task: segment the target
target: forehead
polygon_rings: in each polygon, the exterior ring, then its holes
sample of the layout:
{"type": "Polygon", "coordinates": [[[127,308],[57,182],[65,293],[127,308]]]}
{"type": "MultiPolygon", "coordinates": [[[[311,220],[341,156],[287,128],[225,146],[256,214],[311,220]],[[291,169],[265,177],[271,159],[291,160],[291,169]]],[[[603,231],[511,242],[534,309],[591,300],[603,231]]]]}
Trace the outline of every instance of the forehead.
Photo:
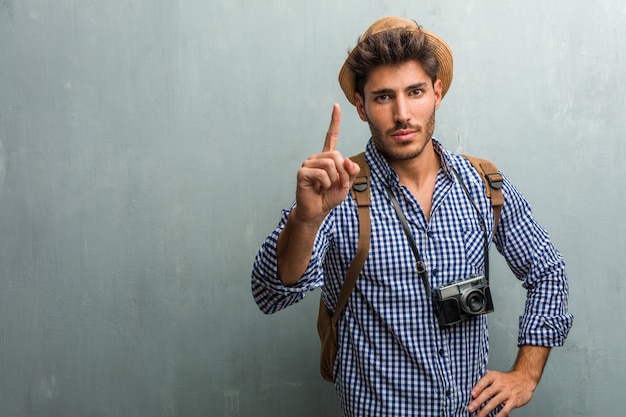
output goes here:
{"type": "Polygon", "coordinates": [[[403,89],[409,86],[423,83],[430,84],[430,77],[423,68],[421,64],[416,61],[409,61],[399,64],[385,64],[377,67],[369,72],[365,85],[365,90],[368,91],[383,89],[389,89],[394,90],[403,89]]]}

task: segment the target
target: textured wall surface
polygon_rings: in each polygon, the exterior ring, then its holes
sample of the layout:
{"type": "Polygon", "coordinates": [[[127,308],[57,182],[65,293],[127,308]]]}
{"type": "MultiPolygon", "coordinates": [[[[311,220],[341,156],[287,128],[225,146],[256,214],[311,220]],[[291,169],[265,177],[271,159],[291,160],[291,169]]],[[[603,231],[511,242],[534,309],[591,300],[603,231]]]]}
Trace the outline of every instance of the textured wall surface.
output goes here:
{"type": "MultiPolygon", "coordinates": [[[[120,416],[338,416],[334,389],[317,375],[318,343],[315,328],[317,292],[290,309],[270,317],[259,313],[250,295],[249,272],[258,247],[294,196],[295,172],[307,155],[320,150],[334,101],[344,109],[339,147],[347,155],[362,150],[369,132],[343,96],[335,78],[348,49],[370,23],[387,14],[413,18],[448,41],[455,54],[455,79],[438,115],[436,134],[448,148],[492,159],[524,193],[567,261],[575,325],[565,346],[554,351],[534,400],[515,416],[623,416],[621,398],[626,377],[626,334],[620,324],[626,315],[625,126],[626,103],[626,6],[621,1],[464,1],[348,0],[344,1],[142,0],[0,0],[0,414],[11,417],[120,416]]],[[[517,318],[523,307],[523,291],[494,250],[492,275],[497,311],[490,319],[492,342],[491,368],[509,369],[516,353],[517,318]]]]}

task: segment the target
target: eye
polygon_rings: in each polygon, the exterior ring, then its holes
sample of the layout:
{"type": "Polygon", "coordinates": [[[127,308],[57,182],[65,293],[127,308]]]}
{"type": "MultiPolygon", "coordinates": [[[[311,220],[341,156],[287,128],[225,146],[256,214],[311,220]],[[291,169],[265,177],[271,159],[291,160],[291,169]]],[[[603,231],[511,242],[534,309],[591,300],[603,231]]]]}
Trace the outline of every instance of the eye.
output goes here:
{"type": "Polygon", "coordinates": [[[410,93],[411,96],[419,96],[423,94],[424,92],[425,91],[421,88],[416,88],[410,91],[410,93]]]}
{"type": "Polygon", "coordinates": [[[378,102],[382,102],[389,101],[391,98],[392,97],[388,94],[381,94],[377,96],[376,95],[375,100],[378,102]]]}

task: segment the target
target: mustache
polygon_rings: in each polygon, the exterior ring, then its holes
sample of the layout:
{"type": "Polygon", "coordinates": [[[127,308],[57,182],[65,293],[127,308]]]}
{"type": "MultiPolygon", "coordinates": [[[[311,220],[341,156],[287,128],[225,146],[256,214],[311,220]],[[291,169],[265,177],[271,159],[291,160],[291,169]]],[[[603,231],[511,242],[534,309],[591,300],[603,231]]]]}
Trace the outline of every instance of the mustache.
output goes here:
{"type": "Polygon", "coordinates": [[[413,124],[406,122],[396,122],[393,128],[389,129],[388,134],[392,134],[397,131],[402,130],[413,130],[417,132],[421,132],[424,128],[420,125],[413,124]]]}

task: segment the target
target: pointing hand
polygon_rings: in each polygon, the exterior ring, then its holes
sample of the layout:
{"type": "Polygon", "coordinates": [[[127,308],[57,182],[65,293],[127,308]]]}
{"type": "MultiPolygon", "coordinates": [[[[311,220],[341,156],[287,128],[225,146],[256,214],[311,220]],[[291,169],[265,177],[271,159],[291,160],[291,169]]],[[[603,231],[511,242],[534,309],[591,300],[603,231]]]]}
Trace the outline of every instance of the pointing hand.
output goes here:
{"type": "Polygon", "coordinates": [[[297,174],[297,187],[296,194],[297,214],[300,221],[320,223],[330,211],[345,199],[360,168],[348,158],[344,158],[336,148],[339,136],[341,112],[339,105],[334,104],[330,125],[326,135],[324,145],[321,153],[310,156],[302,165],[297,174]]]}

